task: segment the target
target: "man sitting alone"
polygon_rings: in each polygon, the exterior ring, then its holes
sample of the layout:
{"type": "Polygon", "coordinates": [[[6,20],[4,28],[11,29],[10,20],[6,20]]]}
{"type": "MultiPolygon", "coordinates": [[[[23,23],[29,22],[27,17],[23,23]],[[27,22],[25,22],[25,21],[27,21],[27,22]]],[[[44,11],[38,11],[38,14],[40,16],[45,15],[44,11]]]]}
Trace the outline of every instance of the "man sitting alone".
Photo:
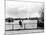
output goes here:
{"type": "Polygon", "coordinates": [[[22,21],[20,19],[19,24],[21,28],[22,26],[22,21]]]}

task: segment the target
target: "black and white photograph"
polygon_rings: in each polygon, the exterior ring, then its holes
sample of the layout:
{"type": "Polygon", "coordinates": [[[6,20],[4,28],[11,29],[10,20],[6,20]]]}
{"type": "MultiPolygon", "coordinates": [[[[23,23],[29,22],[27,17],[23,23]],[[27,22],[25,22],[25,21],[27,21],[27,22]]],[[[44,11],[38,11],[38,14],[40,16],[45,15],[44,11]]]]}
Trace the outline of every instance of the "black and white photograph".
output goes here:
{"type": "Polygon", "coordinates": [[[44,31],[44,1],[42,2],[33,1],[21,0],[6,0],[5,3],[6,1],[5,8],[5,35],[11,35],[20,34],[24,34],[37,33],[43,33],[44,31]]]}

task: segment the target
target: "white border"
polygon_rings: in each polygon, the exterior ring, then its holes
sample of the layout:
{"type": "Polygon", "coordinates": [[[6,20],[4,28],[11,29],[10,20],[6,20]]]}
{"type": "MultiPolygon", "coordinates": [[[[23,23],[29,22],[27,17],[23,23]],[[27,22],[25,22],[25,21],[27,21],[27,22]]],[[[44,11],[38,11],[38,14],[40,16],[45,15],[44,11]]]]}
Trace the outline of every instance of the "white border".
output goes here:
{"type": "MultiPolygon", "coordinates": [[[[5,21],[4,18],[5,20],[4,13],[4,0],[0,0],[0,35],[5,35],[5,21]]],[[[44,33],[37,33],[25,34],[24,35],[46,35],[46,16],[45,18],[46,14],[46,10],[44,11],[44,15],[45,23],[44,21],[45,27],[44,33]]],[[[45,9],[46,7],[46,0],[44,1],[45,3],[45,9]]],[[[24,34],[20,34],[22,35],[24,34]]]]}

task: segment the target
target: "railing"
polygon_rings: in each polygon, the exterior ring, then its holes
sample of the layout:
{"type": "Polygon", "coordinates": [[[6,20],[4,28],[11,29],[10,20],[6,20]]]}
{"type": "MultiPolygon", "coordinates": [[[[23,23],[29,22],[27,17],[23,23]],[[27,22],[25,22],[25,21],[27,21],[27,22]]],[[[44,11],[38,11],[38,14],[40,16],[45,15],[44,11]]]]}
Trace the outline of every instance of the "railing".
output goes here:
{"type": "MultiPolygon", "coordinates": [[[[12,22],[13,23],[14,20],[24,20],[22,21],[27,20],[37,20],[37,26],[39,22],[39,19],[37,18],[27,18],[29,19],[26,18],[22,19],[24,18],[19,19],[21,18],[15,19],[11,19],[9,18],[4,20],[9,23],[12,22]],[[10,20],[12,21],[9,21],[10,20]]],[[[18,25],[17,24],[5,24],[8,25],[12,25],[12,30],[14,30],[14,25],[18,25]]],[[[24,28],[22,29],[26,29],[25,26],[27,24],[24,24],[24,28]]],[[[38,29],[38,26],[37,27],[38,29]]],[[[19,27],[19,29],[20,29],[20,28],[19,27]]]]}
{"type": "MultiPolygon", "coordinates": [[[[27,23],[22,24],[23,27],[21,27],[17,29],[13,26],[19,25],[20,26],[19,24],[15,24],[11,23],[13,24],[5,24],[7,28],[7,25],[12,25],[11,26],[13,28],[7,30],[30,30],[35,28],[26,29],[28,28],[25,27],[27,23]]],[[[29,24],[30,24],[30,23],[29,22],[29,24]]],[[[32,24],[32,23],[31,22],[31,24],[32,24]]],[[[37,24],[37,23],[36,22],[36,24],[37,24]]],[[[10,26],[9,26],[9,27],[10,27],[10,26]]]]}

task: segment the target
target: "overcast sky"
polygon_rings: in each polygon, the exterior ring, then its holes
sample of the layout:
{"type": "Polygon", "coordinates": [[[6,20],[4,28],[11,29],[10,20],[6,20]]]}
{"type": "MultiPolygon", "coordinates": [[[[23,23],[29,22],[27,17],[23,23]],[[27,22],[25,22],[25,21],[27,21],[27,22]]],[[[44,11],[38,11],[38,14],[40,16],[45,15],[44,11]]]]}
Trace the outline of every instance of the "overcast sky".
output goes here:
{"type": "Polygon", "coordinates": [[[21,2],[11,1],[7,1],[6,4],[6,17],[14,17],[12,18],[21,17],[23,18],[28,17],[40,17],[40,13],[39,12],[43,6],[43,4],[41,3],[37,3],[25,2],[21,2]]]}

